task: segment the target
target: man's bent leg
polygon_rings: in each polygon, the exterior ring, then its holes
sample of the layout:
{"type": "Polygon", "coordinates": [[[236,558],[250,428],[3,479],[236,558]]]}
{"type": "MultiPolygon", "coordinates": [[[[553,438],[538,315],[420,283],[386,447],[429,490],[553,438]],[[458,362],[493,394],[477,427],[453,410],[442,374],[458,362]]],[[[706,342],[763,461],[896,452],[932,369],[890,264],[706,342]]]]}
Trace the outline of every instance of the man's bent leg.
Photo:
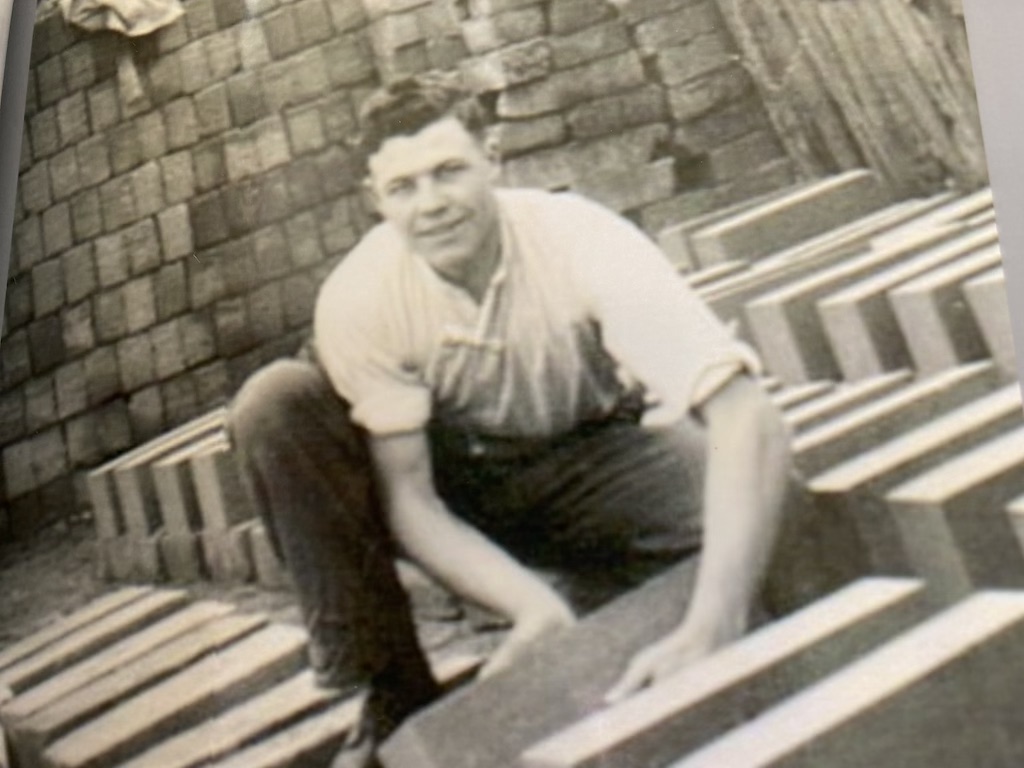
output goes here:
{"type": "Polygon", "coordinates": [[[350,421],[347,407],[314,364],[296,360],[274,362],[251,377],[238,394],[230,410],[229,426],[245,482],[278,550],[293,575],[310,640],[310,660],[322,685],[340,688],[371,684],[381,716],[398,720],[435,697],[438,691],[417,641],[408,599],[397,578],[392,540],[376,496],[365,434],[350,421]]]}

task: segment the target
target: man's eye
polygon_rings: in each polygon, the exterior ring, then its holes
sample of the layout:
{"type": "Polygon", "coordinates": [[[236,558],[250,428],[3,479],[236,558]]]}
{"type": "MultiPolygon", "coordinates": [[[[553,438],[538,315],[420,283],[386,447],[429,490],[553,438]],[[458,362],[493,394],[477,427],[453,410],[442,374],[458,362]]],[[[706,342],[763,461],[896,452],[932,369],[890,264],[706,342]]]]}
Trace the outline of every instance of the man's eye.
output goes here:
{"type": "Polygon", "coordinates": [[[397,197],[406,196],[412,193],[413,187],[412,181],[403,180],[390,183],[385,188],[385,192],[390,196],[397,197]]]}
{"type": "Polygon", "coordinates": [[[446,163],[439,167],[436,172],[437,177],[444,179],[454,177],[461,173],[466,168],[465,164],[459,163],[446,163]]]}

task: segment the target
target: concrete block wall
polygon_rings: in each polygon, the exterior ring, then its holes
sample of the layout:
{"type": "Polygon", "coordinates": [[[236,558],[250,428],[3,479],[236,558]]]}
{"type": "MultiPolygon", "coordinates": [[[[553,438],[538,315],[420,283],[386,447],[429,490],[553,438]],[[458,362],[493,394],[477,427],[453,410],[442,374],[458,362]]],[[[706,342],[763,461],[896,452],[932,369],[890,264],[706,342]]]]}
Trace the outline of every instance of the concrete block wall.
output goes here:
{"type": "Polygon", "coordinates": [[[228,399],[248,374],[269,360],[295,351],[307,332],[316,291],[321,279],[372,223],[345,140],[354,128],[354,106],[381,80],[428,68],[459,69],[496,110],[509,183],[581,191],[623,212],[652,232],[707,209],[790,183],[794,175],[712,0],[633,0],[621,10],[603,0],[183,0],[184,18],[144,39],[73,30],[56,14],[41,17],[36,27],[0,368],[0,440],[5,526],[16,535],[88,507],[81,471],[228,399]]]}

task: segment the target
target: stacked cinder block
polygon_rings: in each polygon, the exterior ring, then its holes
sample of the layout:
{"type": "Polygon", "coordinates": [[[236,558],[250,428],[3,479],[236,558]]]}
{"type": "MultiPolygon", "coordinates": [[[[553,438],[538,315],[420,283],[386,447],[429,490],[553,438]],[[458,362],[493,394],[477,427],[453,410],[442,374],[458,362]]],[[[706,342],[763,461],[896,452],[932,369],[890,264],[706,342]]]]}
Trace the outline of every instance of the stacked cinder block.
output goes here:
{"type": "Polygon", "coordinates": [[[465,16],[462,27],[471,56],[460,67],[468,82],[494,99],[509,184],[574,190],[631,215],[651,232],[719,205],[782,186],[793,179],[790,165],[772,131],[751,79],[740,63],[714,0],[667,0],[630,2],[620,11],[606,0],[473,0],[460,7],[465,16]]]}
{"type": "Polygon", "coordinates": [[[73,470],[92,466],[227,399],[245,376],[265,361],[295,349],[308,325],[315,291],[332,260],[346,252],[369,222],[356,193],[358,180],[342,141],[352,132],[354,103],[378,80],[362,5],[348,0],[246,3],[242,0],[184,0],[185,15],[173,25],[140,40],[76,31],[55,14],[39,21],[34,39],[10,289],[2,349],[3,385],[0,419],[6,501],[15,533],[84,506],[84,486],[72,484],[73,470]],[[138,76],[133,87],[129,60],[138,76]]]}

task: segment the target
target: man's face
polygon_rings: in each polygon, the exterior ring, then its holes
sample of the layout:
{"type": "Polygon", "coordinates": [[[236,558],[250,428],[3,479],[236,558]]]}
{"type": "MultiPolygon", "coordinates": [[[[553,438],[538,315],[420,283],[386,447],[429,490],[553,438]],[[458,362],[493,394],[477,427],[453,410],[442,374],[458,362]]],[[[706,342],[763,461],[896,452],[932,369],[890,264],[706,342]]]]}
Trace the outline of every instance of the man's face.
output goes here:
{"type": "Polygon", "coordinates": [[[474,259],[487,258],[489,249],[497,246],[498,221],[493,185],[499,170],[491,152],[453,116],[430,124],[416,134],[388,138],[369,160],[369,183],[379,213],[396,227],[414,249],[441,275],[458,282],[472,272],[474,259]]]}

